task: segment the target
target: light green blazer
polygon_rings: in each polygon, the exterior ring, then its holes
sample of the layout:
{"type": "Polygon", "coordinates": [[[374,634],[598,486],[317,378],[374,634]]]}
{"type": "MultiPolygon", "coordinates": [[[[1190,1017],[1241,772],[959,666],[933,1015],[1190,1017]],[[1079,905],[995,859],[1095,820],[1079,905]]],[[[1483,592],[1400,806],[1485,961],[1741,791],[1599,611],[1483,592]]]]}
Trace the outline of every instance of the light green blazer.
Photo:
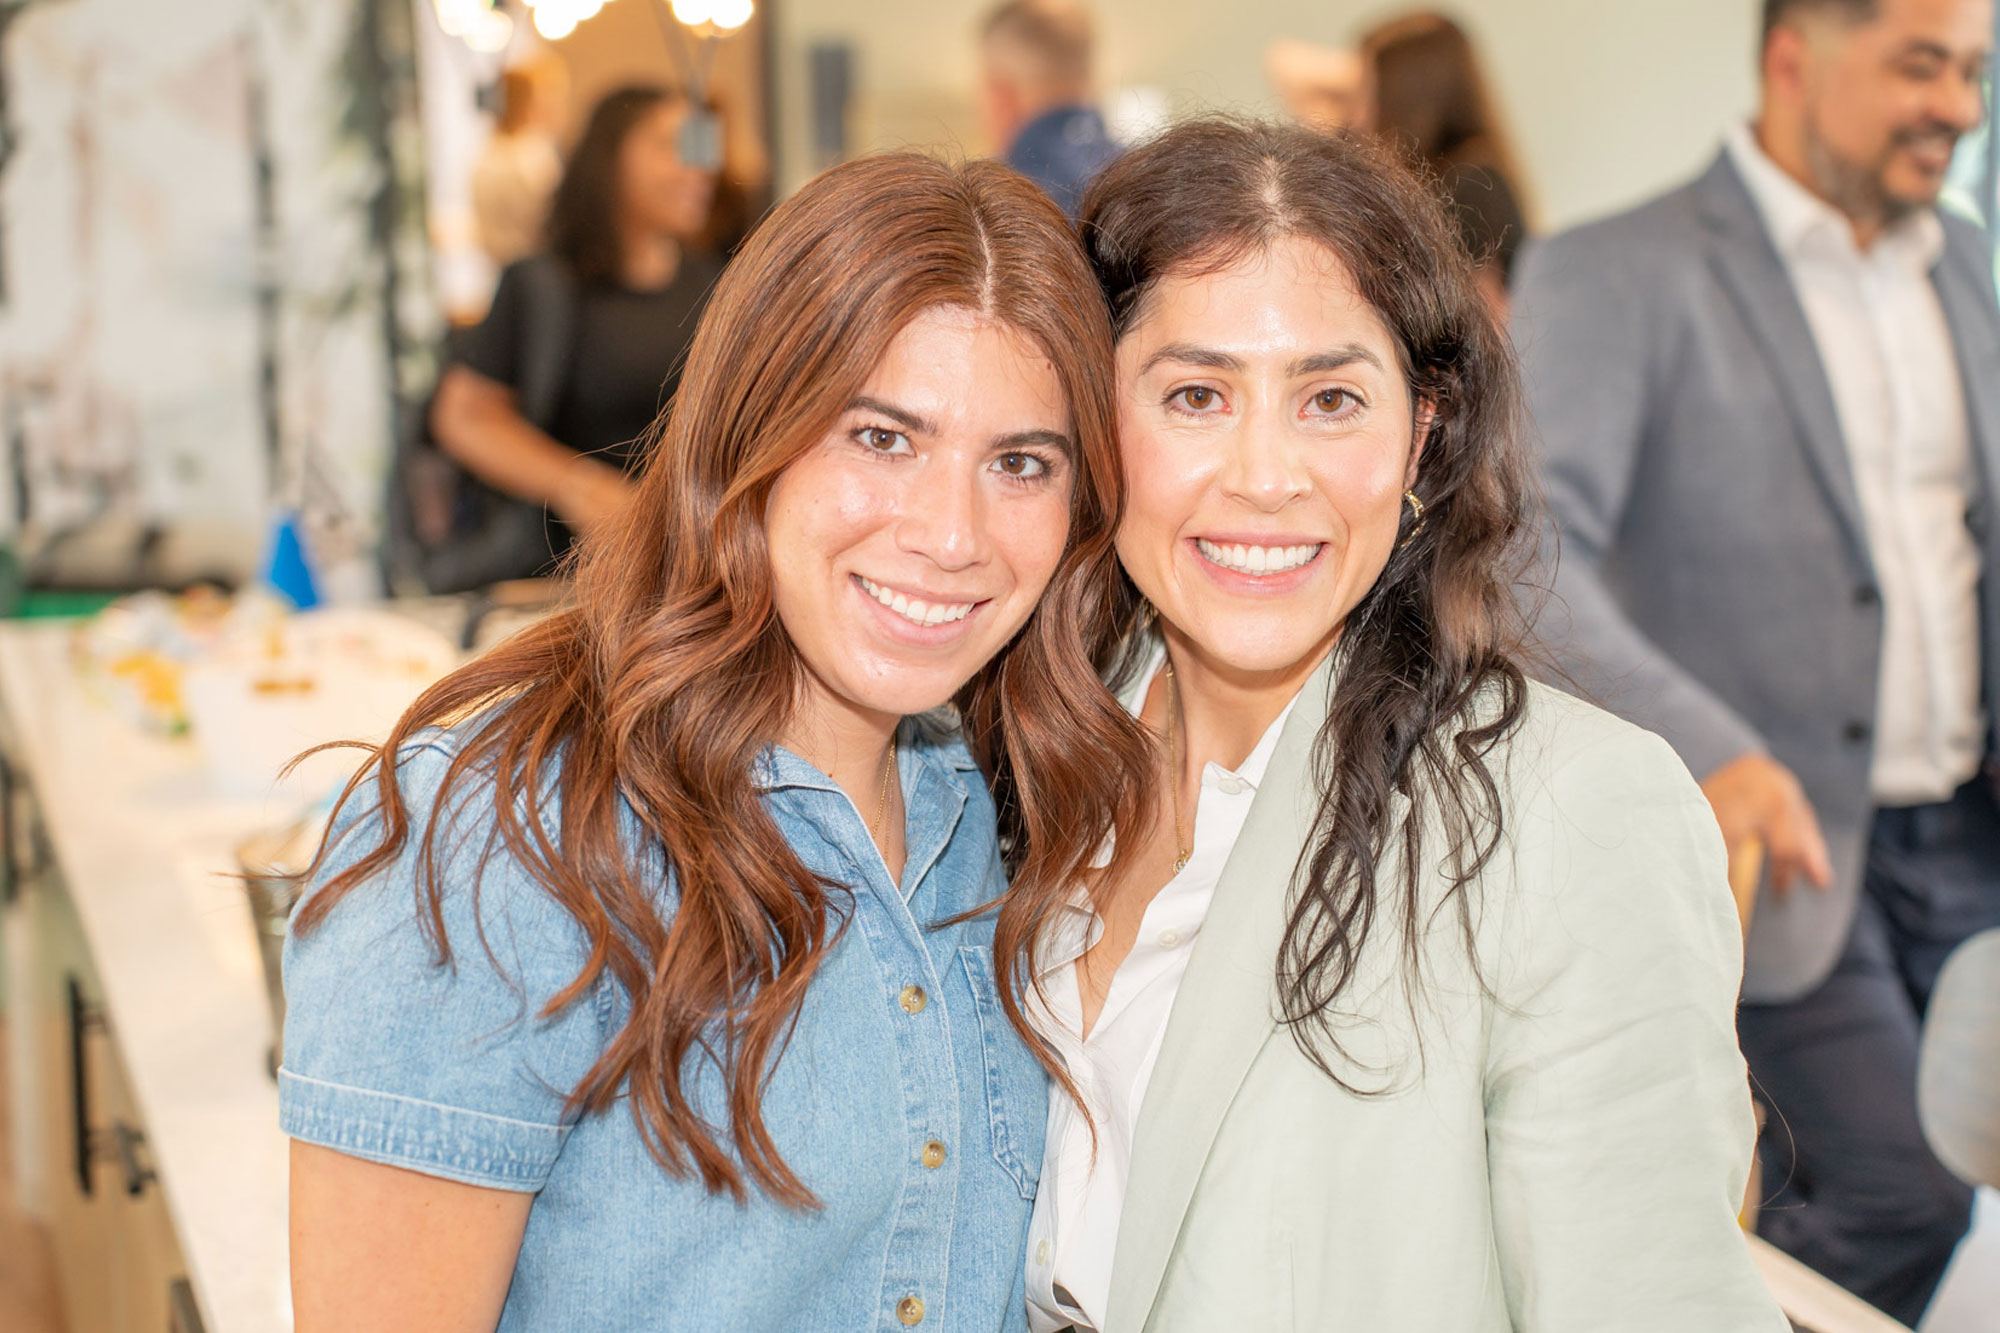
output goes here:
{"type": "MultiPolygon", "coordinates": [[[[1719,832],[1700,791],[1664,741],[1555,691],[1533,685],[1523,724],[1488,756],[1499,782],[1507,839],[1477,883],[1474,974],[1455,912],[1431,914],[1445,887],[1440,873],[1424,876],[1423,984],[1413,1003],[1403,984],[1400,908],[1379,911],[1357,978],[1343,999],[1344,1079],[1386,1093],[1361,1097],[1325,1077],[1274,1019],[1274,981],[1290,878],[1314,816],[1311,747],[1326,710],[1331,665],[1316,674],[1285,727],[1196,947],[1139,1117],[1104,1333],[1314,1330],[1347,1333],[1785,1333],[1789,1326],[1764,1288],[1736,1224],[1754,1138],[1749,1089],[1733,1026],[1742,951],[1719,832]]],[[[1379,867],[1383,886],[1401,882],[1398,861],[1379,867]]],[[[1429,831],[1426,855],[1441,855],[1442,837],[1429,831]]]]}

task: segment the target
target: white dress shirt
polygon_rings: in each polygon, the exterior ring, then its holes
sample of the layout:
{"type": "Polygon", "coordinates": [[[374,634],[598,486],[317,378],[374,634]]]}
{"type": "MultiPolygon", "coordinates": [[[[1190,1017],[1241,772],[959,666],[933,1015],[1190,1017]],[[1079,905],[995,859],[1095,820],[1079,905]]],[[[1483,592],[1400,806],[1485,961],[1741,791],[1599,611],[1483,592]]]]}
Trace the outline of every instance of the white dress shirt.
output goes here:
{"type": "Polygon", "coordinates": [[[1727,147],[1791,276],[1827,376],[1857,490],[1882,601],[1883,635],[1871,776],[1872,797],[1887,806],[1945,801],[1979,770],[1986,727],[1980,700],[1978,590],[1981,560],[1965,521],[1973,479],[1970,434],[1954,344],[1930,274],[1944,248],[1943,228],[1934,212],[1920,212],[1891,227],[1865,251],[1857,246],[1849,220],[1776,166],[1745,126],[1736,129],[1727,147]]]}
{"type": "MultiPolygon", "coordinates": [[[[1175,999],[1226,861],[1235,844],[1296,696],[1277,717],[1241,766],[1232,771],[1212,762],[1203,767],[1188,862],[1156,895],[1145,910],[1134,946],[1118,968],[1088,1038],[1081,1037],[1081,997],[1075,964],[1102,929],[1086,901],[1077,901],[1035,960],[1040,993],[1030,992],[1027,1014],[1057,1051],[1088,1106],[1097,1131],[1096,1155],[1092,1160],[1091,1125],[1059,1089],[1052,1090],[1044,1160],[1030,1228],[1026,1285],[1032,1333],[1102,1327],[1134,1136],[1142,1104],[1175,999]]],[[[1165,658],[1159,645],[1123,701],[1136,715],[1165,658]]]]}

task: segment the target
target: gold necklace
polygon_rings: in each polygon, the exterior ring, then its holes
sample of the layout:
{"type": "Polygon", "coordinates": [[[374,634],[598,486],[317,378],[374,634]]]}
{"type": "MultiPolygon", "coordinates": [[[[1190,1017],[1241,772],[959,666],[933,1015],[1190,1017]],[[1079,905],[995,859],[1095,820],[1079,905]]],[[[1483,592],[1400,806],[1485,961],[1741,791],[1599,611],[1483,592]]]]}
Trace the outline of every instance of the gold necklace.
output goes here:
{"type": "Polygon", "coordinates": [[[1191,857],[1192,847],[1183,841],[1181,812],[1179,798],[1179,768],[1177,736],[1179,711],[1177,686],[1170,660],[1164,669],[1168,693],[1167,725],[1170,763],[1169,781],[1172,807],[1174,843],[1176,858],[1174,870],[1177,875],[1183,870],[1191,857]]]}
{"type": "Polygon", "coordinates": [[[896,771],[897,746],[895,737],[892,735],[884,766],[878,799],[877,810],[868,830],[872,839],[879,842],[878,830],[886,813],[886,807],[890,784],[896,771]]]}

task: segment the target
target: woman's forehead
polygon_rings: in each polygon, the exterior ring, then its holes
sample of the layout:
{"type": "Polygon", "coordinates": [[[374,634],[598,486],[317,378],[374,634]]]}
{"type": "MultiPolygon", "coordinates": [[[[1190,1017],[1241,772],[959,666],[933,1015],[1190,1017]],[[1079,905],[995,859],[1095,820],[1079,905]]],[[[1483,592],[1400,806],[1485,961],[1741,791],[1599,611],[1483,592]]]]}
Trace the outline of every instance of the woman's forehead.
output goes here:
{"type": "Polygon", "coordinates": [[[1392,330],[1359,289],[1346,262],[1330,247],[1306,237],[1283,237],[1271,244],[1177,266],[1154,282],[1120,340],[1121,355],[1149,344],[1189,341],[1204,346],[1278,349],[1332,341],[1370,346],[1378,353],[1400,353],[1392,330]]]}

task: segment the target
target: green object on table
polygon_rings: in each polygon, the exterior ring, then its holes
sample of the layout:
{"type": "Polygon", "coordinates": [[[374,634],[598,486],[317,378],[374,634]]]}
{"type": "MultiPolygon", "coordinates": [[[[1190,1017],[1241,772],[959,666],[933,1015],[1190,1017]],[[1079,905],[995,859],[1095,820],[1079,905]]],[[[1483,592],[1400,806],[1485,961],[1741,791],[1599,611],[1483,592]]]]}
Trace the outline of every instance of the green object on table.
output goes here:
{"type": "Polygon", "coordinates": [[[13,619],[46,619],[79,618],[95,614],[125,594],[116,591],[98,590],[31,590],[22,595],[17,603],[0,614],[13,619]]]}

